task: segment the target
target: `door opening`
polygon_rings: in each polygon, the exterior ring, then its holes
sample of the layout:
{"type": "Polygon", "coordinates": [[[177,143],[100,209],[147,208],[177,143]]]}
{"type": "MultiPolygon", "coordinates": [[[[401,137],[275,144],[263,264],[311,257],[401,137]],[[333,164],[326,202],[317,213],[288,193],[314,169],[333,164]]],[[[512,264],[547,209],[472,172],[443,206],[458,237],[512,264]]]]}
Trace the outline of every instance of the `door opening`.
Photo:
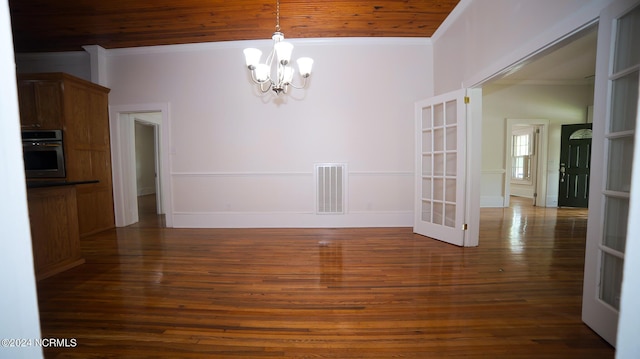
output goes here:
{"type": "Polygon", "coordinates": [[[143,105],[117,106],[110,107],[110,124],[114,187],[114,209],[117,227],[127,226],[139,221],[138,204],[138,193],[135,132],[136,122],[145,123],[154,129],[154,160],[155,171],[154,178],[155,184],[146,186],[155,189],[156,197],[156,212],[164,215],[164,226],[173,228],[171,186],[169,152],[170,125],[168,115],[168,104],[145,104],[143,105]]]}
{"type": "Polygon", "coordinates": [[[160,113],[135,114],[135,141],[136,183],[138,202],[138,216],[140,220],[143,216],[153,216],[162,213],[160,183],[159,185],[160,177],[157,175],[159,162],[156,137],[158,125],[144,120],[149,116],[156,116],[160,113]]]}
{"type": "Polygon", "coordinates": [[[531,204],[535,206],[546,207],[547,203],[547,176],[549,120],[523,119],[507,119],[505,145],[506,143],[505,166],[504,207],[510,207],[510,196],[524,197],[531,200],[531,204]]]}

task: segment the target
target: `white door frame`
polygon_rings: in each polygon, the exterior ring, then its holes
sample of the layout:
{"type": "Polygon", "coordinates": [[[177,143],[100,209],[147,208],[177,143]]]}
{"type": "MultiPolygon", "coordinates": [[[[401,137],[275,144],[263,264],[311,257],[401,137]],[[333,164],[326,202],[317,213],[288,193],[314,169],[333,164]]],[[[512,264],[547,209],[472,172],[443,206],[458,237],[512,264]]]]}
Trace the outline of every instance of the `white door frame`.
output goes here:
{"type": "Polygon", "coordinates": [[[548,138],[550,121],[542,119],[506,119],[505,159],[504,190],[503,196],[504,200],[504,207],[509,207],[510,203],[510,182],[512,165],[511,161],[512,133],[514,125],[542,126],[538,143],[536,143],[537,149],[536,178],[536,187],[534,189],[538,195],[536,201],[536,206],[546,207],[548,172],[548,138]]]}
{"type": "Polygon", "coordinates": [[[114,211],[117,228],[138,222],[135,168],[135,145],[134,126],[135,118],[131,114],[147,112],[161,112],[161,119],[157,125],[160,133],[159,149],[160,165],[158,172],[160,178],[161,188],[162,209],[164,210],[166,227],[173,227],[173,216],[170,149],[170,120],[168,103],[153,103],[149,104],[109,106],[113,185],[114,197],[114,211]]]}
{"type": "Polygon", "coordinates": [[[482,88],[479,86],[475,86],[466,90],[470,101],[467,105],[467,121],[466,134],[467,138],[466,143],[467,158],[466,171],[467,176],[466,183],[466,212],[465,216],[468,226],[465,246],[479,246],[480,218],[480,211],[482,155],[482,88]]]}

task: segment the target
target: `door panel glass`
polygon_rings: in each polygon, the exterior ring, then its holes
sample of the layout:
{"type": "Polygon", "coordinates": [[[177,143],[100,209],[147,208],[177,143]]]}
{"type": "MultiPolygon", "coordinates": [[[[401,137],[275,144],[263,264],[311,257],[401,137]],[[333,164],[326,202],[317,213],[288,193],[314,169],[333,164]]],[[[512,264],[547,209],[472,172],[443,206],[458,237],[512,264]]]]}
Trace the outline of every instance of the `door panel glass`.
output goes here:
{"type": "Polygon", "coordinates": [[[606,197],[605,202],[604,235],[603,244],[608,247],[620,252],[625,252],[627,226],[627,222],[629,207],[629,203],[628,199],[611,197],[606,197]]]}
{"type": "Polygon", "coordinates": [[[446,130],[446,150],[449,151],[455,151],[457,148],[457,127],[453,126],[449,126],[446,130]]]}
{"type": "Polygon", "coordinates": [[[447,153],[446,156],[446,176],[456,176],[457,172],[457,157],[455,153],[447,153]]]}
{"type": "Polygon", "coordinates": [[[422,156],[422,172],[423,176],[430,176],[433,174],[432,163],[432,156],[427,154],[422,156]]]}
{"type": "Polygon", "coordinates": [[[441,104],[437,104],[433,106],[434,111],[433,118],[433,127],[440,127],[444,125],[444,106],[441,104]]]}
{"type": "Polygon", "coordinates": [[[431,129],[432,127],[432,118],[431,107],[426,107],[422,109],[422,121],[421,119],[422,125],[422,129],[424,130],[431,129]]]}
{"type": "Polygon", "coordinates": [[[572,133],[569,138],[571,140],[590,139],[592,138],[592,130],[590,129],[581,129],[572,133]]]}
{"type": "Polygon", "coordinates": [[[634,142],[633,137],[627,137],[617,138],[609,141],[608,175],[607,186],[607,190],[626,192],[627,194],[630,190],[631,182],[631,166],[633,159],[634,142]]]}
{"type": "Polygon", "coordinates": [[[440,178],[434,178],[433,187],[433,199],[439,201],[443,201],[444,199],[444,183],[442,179],[440,178]]]}
{"type": "Polygon", "coordinates": [[[432,136],[432,132],[430,131],[423,131],[422,138],[422,152],[428,152],[433,150],[432,136]]]}
{"type": "Polygon", "coordinates": [[[443,203],[439,202],[434,202],[433,205],[433,223],[441,225],[443,224],[443,203]]]}
{"type": "Polygon", "coordinates": [[[623,260],[607,253],[603,251],[600,284],[600,299],[602,300],[616,309],[619,310],[620,299],[623,267],[623,260]]]}
{"type": "Polygon", "coordinates": [[[455,202],[456,200],[456,179],[447,179],[445,185],[445,201],[450,202],[455,202]]]}
{"type": "Polygon", "coordinates": [[[457,102],[455,101],[449,101],[445,103],[446,107],[446,124],[449,125],[456,124],[457,118],[457,110],[456,112],[457,106],[457,102]]]}
{"type": "Polygon", "coordinates": [[[444,169],[444,155],[445,154],[439,153],[434,154],[433,172],[435,176],[443,176],[445,172],[444,169]]]}
{"type": "Polygon", "coordinates": [[[445,141],[444,134],[444,130],[441,128],[439,128],[434,130],[433,140],[434,144],[433,150],[436,151],[444,151],[445,146],[444,141],[445,141]]]}
{"type": "Polygon", "coordinates": [[[638,78],[639,74],[637,70],[625,76],[612,81],[612,103],[611,114],[612,118],[610,124],[610,132],[617,132],[635,129],[638,100],[638,78]]]}
{"type": "Polygon", "coordinates": [[[421,220],[427,222],[431,222],[432,220],[432,201],[428,201],[424,200],[426,201],[422,201],[422,207],[421,220]]]}
{"type": "Polygon", "coordinates": [[[638,39],[640,39],[640,7],[637,7],[629,13],[619,19],[617,26],[617,37],[615,53],[615,58],[614,73],[634,65],[640,63],[640,46],[638,46],[638,39]]]}
{"type": "Polygon", "coordinates": [[[425,199],[433,199],[432,194],[432,189],[431,185],[432,183],[431,178],[423,178],[422,183],[422,198],[425,199]]]}
{"type": "Polygon", "coordinates": [[[455,217],[456,209],[455,205],[451,204],[446,204],[445,207],[445,226],[450,227],[455,227],[455,217]]]}

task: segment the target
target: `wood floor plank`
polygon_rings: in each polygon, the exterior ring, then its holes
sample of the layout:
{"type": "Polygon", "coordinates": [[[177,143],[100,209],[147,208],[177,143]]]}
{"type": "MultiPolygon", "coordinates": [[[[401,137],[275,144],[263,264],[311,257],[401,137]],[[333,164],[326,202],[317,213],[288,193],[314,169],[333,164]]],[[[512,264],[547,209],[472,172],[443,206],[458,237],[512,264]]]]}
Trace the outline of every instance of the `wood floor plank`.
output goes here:
{"type": "Polygon", "coordinates": [[[616,351],[581,322],[580,318],[587,212],[575,209],[539,209],[521,203],[507,209],[482,209],[479,248],[460,248],[413,234],[410,228],[284,229],[164,229],[157,215],[134,226],[98,233],[83,240],[84,265],[39,282],[38,288],[42,335],[48,338],[76,338],[76,348],[45,348],[46,358],[501,358],[613,358],[616,351]]]}

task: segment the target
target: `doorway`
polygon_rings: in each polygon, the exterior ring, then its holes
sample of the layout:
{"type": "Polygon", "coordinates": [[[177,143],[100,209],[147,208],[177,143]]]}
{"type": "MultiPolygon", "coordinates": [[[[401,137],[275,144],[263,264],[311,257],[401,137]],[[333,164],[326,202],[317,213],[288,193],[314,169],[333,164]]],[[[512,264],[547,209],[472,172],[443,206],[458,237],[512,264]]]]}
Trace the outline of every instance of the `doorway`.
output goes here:
{"type": "Polygon", "coordinates": [[[173,228],[170,167],[169,146],[170,131],[169,104],[149,104],[118,106],[110,106],[110,127],[114,185],[114,210],[117,227],[123,227],[139,222],[138,201],[138,194],[135,129],[138,122],[154,129],[154,146],[155,186],[150,185],[146,187],[155,188],[156,198],[156,213],[164,215],[164,226],[173,228]]]}
{"type": "Polygon", "coordinates": [[[561,40],[527,59],[523,59],[482,84],[483,93],[482,156],[482,184],[481,207],[508,207],[511,193],[511,134],[513,126],[522,125],[534,126],[541,125],[540,141],[548,141],[539,145],[538,177],[537,190],[531,190],[527,196],[531,198],[537,193],[536,204],[541,207],[557,207],[560,160],[560,134],[562,125],[591,122],[590,117],[594,94],[594,79],[597,36],[597,25],[594,23],[561,40]],[[561,67],[562,72],[554,71],[561,67]]]}
{"type": "Polygon", "coordinates": [[[144,113],[135,115],[135,150],[136,172],[136,187],[139,221],[144,216],[152,217],[163,213],[160,186],[158,172],[159,165],[158,130],[157,132],[158,125],[148,119],[151,116],[159,116],[161,113],[144,113]]]}
{"type": "Polygon", "coordinates": [[[526,119],[507,119],[505,144],[506,142],[505,167],[504,207],[509,207],[511,196],[529,198],[531,205],[543,207],[547,207],[547,174],[549,130],[550,120],[526,119]]]}

